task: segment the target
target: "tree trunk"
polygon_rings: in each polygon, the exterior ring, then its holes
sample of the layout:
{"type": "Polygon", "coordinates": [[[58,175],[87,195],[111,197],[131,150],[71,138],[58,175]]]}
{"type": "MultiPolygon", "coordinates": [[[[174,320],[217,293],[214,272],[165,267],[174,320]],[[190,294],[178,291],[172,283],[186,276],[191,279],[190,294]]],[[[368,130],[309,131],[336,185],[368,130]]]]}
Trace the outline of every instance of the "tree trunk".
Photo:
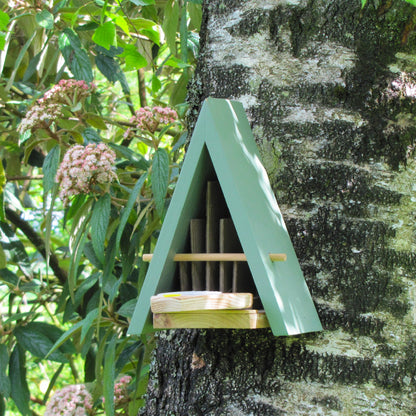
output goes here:
{"type": "Polygon", "coordinates": [[[205,2],[200,59],[189,97],[195,119],[202,100],[208,96],[237,99],[245,106],[264,162],[324,328],[324,332],[292,337],[274,337],[269,330],[181,330],[160,332],[153,361],[144,416],[239,415],[416,415],[415,392],[416,371],[415,246],[414,227],[416,188],[413,184],[414,162],[407,158],[416,131],[412,112],[415,108],[416,84],[411,74],[415,61],[411,54],[416,40],[406,25],[415,8],[402,1],[372,1],[361,11],[361,1],[329,0],[211,0],[205,2]],[[400,42],[408,36],[405,46],[400,42]]]}

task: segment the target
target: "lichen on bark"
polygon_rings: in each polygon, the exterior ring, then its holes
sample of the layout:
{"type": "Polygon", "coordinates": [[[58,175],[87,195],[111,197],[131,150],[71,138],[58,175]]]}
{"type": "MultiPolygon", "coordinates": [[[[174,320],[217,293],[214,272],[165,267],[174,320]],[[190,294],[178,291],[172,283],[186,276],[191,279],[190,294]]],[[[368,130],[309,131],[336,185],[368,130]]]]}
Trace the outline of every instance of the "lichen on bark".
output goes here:
{"type": "Polygon", "coordinates": [[[412,7],[404,2],[370,2],[362,11],[359,2],[337,0],[257,1],[210,0],[204,3],[204,22],[201,34],[201,53],[195,77],[190,87],[191,120],[195,121],[203,99],[210,96],[240,100],[245,107],[307,282],[325,330],[321,333],[282,338],[274,338],[270,331],[184,330],[160,333],[151,373],[145,415],[381,415],[415,415],[416,367],[415,353],[416,287],[415,279],[416,251],[414,216],[416,212],[415,162],[409,158],[415,135],[413,81],[415,36],[411,34],[406,45],[401,45],[402,33],[412,7]]]}

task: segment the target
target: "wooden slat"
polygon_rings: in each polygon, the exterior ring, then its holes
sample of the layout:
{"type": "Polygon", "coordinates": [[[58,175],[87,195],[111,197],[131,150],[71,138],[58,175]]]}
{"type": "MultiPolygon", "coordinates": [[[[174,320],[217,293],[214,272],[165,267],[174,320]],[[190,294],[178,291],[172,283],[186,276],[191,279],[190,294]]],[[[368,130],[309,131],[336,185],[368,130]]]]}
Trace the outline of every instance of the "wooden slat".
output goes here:
{"type": "Polygon", "coordinates": [[[214,311],[203,311],[183,312],[161,313],[153,314],[153,326],[158,329],[181,328],[224,328],[247,329],[266,328],[270,326],[264,311],[254,310],[216,310],[214,311]]]}
{"type": "Polygon", "coordinates": [[[151,309],[153,313],[176,312],[206,310],[243,309],[251,308],[253,303],[253,295],[250,293],[226,293],[207,291],[192,291],[190,292],[180,292],[164,293],[151,297],[151,309]]]}
{"type": "MultiPolygon", "coordinates": [[[[219,224],[219,233],[220,251],[221,253],[238,252],[242,250],[235,228],[233,222],[231,218],[221,218],[219,224]]],[[[226,292],[233,291],[233,263],[221,261],[219,265],[219,291],[226,292]]]]}
{"type": "MultiPolygon", "coordinates": [[[[173,260],[178,262],[183,261],[201,262],[222,261],[247,261],[246,255],[243,253],[210,253],[197,252],[193,253],[179,253],[175,255],[173,260]]],[[[272,261],[286,261],[287,257],[286,254],[280,253],[270,253],[269,256],[272,261]]],[[[143,261],[150,262],[154,254],[143,254],[143,261]]]]}
{"type": "MultiPolygon", "coordinates": [[[[219,183],[216,181],[207,181],[206,200],[206,253],[215,253],[219,251],[219,224],[220,212],[224,209],[225,203],[219,183]]],[[[218,290],[219,286],[219,267],[217,263],[206,263],[206,290],[218,290]]]]}
{"type": "Polygon", "coordinates": [[[187,291],[191,290],[191,277],[189,273],[188,263],[184,262],[180,262],[179,265],[179,269],[180,289],[182,291],[187,291]]]}
{"type": "MultiPolygon", "coordinates": [[[[205,251],[205,220],[201,219],[191,219],[190,224],[190,232],[191,256],[195,255],[192,253],[200,253],[201,251],[205,251]]],[[[205,265],[195,258],[192,258],[185,261],[192,261],[191,269],[192,281],[192,290],[205,290],[205,265]]]]}

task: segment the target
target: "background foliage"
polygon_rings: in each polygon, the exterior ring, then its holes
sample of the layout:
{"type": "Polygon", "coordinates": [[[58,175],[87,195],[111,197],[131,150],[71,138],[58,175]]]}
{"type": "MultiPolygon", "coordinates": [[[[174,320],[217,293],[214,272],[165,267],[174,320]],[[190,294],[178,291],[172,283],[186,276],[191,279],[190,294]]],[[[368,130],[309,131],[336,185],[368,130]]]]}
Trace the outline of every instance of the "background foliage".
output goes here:
{"type": "Polygon", "coordinates": [[[146,270],[140,255],[151,250],[158,233],[182,160],[182,147],[186,140],[185,107],[186,86],[190,78],[198,51],[198,31],[201,20],[200,0],[96,0],[92,1],[70,0],[0,0],[0,133],[1,137],[0,198],[0,415],[18,410],[22,415],[43,414],[45,404],[56,389],[67,384],[86,383],[96,404],[91,414],[137,414],[146,385],[148,354],[152,344],[151,338],[126,337],[126,331],[146,270]],[[94,193],[76,195],[65,208],[58,195],[60,187],[55,180],[57,169],[67,149],[76,144],[86,145],[92,143],[106,143],[116,154],[116,171],[118,179],[110,184],[95,184],[94,193]],[[86,97],[77,96],[61,106],[60,116],[26,130],[19,126],[45,93],[62,79],[84,80],[91,87],[86,97]],[[133,116],[138,109],[147,106],[174,107],[179,115],[177,123],[159,126],[158,130],[140,129],[133,116]],[[123,374],[131,375],[132,380],[128,387],[128,400],[115,404],[113,392],[116,379],[123,374]]]}

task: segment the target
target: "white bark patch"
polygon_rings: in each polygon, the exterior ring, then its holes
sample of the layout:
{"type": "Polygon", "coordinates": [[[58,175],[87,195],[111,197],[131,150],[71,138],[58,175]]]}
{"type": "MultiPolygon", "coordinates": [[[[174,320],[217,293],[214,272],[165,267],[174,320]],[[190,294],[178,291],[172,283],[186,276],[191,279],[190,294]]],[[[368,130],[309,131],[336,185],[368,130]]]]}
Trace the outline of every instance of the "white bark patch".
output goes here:
{"type": "Polygon", "coordinates": [[[281,121],[285,123],[292,122],[303,124],[306,123],[321,123],[324,121],[343,121],[351,123],[360,128],[365,122],[359,114],[359,113],[346,110],[339,108],[326,108],[321,106],[309,105],[311,106],[299,105],[300,106],[290,107],[290,113],[281,121]]]}
{"type": "Polygon", "coordinates": [[[282,87],[304,83],[314,85],[321,84],[345,85],[344,79],[346,72],[354,67],[356,58],[355,53],[350,49],[333,42],[309,42],[302,50],[298,57],[294,56],[291,49],[290,30],[282,26],[278,36],[279,50],[269,36],[268,30],[261,32],[249,37],[234,37],[230,35],[229,30],[241,22],[243,15],[240,10],[226,17],[213,19],[209,24],[210,41],[207,50],[211,58],[212,63],[227,67],[241,65],[251,69],[252,76],[269,79],[274,85],[282,87]]]}

